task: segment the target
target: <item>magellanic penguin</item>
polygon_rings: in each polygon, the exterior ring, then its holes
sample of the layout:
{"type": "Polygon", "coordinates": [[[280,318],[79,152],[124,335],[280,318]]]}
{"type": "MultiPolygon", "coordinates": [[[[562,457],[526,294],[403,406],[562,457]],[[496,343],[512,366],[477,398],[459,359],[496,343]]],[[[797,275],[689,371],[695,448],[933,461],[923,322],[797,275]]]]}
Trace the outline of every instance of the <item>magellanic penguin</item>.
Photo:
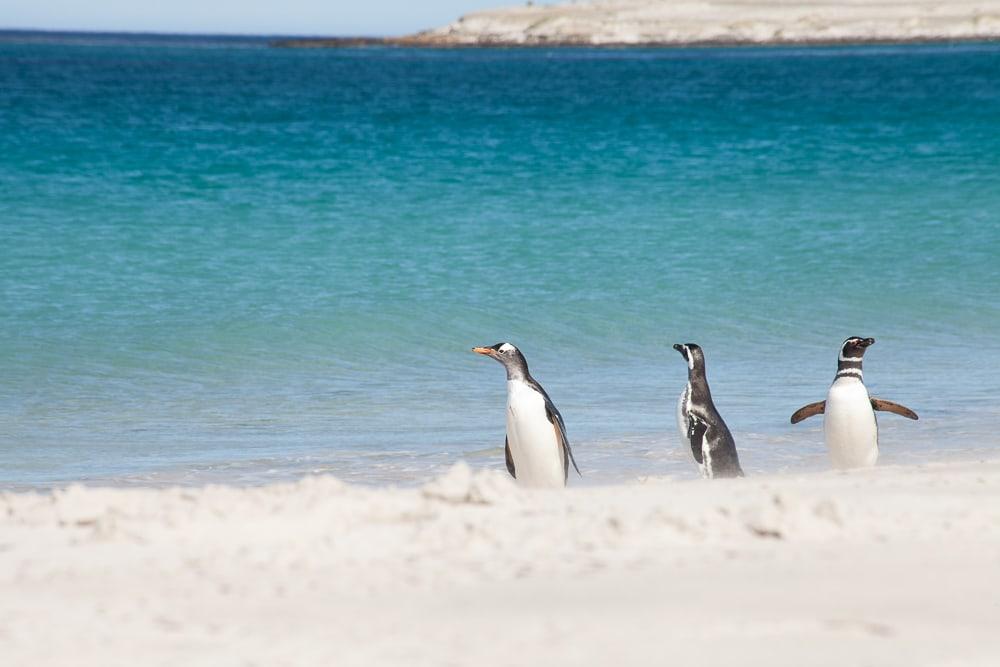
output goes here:
{"type": "Polygon", "coordinates": [[[673,345],[688,363],[688,383],[680,397],[677,413],[678,425],[683,443],[690,448],[705,478],[726,477],[740,477],[744,475],[739,462],[734,440],[728,428],[714,405],[706,376],[704,354],[700,346],[690,343],[673,345]]]}
{"type": "Polygon", "coordinates": [[[875,466],[878,456],[878,435],[877,422],[874,411],[879,410],[892,412],[914,420],[918,419],[917,414],[904,406],[885,400],[871,397],[863,381],[862,364],[863,356],[867,348],[876,342],[873,338],[850,337],[845,340],[840,351],[836,376],[828,392],[826,400],[806,405],[795,412],[791,417],[791,423],[795,424],[816,414],[824,414],[824,437],[832,465],[840,469],[875,466]]]}
{"type": "Polygon", "coordinates": [[[499,343],[489,347],[475,347],[473,352],[494,358],[505,367],[507,375],[507,397],[505,454],[507,470],[522,486],[540,488],[565,487],[571,462],[579,475],[579,469],[573,457],[562,417],[541,385],[531,377],[525,358],[515,346],[509,343],[499,343]]]}

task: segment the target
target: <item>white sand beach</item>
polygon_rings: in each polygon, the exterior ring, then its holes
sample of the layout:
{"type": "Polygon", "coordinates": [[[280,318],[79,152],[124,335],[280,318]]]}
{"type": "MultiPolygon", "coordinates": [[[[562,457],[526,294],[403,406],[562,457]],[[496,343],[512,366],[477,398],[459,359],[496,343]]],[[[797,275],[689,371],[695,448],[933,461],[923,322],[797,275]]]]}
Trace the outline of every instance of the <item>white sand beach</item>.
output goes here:
{"type": "Polygon", "coordinates": [[[523,4],[468,14],[447,25],[415,35],[417,42],[459,45],[505,44],[520,45],[560,43],[607,45],[727,43],[800,43],[821,42],[995,39],[1000,36],[1000,0],[854,0],[835,2],[816,0],[792,0],[763,3],[753,0],[709,0],[694,2],[667,0],[602,0],[551,4],[523,4]]]}
{"type": "Polygon", "coordinates": [[[1000,665],[1000,460],[719,481],[642,480],[621,486],[572,488],[564,492],[524,492],[498,471],[471,472],[463,463],[422,489],[360,489],[327,477],[259,488],[116,489],[73,487],[50,494],[0,494],[0,654],[3,665],[570,665],[649,664],[707,665],[1000,665]]]}

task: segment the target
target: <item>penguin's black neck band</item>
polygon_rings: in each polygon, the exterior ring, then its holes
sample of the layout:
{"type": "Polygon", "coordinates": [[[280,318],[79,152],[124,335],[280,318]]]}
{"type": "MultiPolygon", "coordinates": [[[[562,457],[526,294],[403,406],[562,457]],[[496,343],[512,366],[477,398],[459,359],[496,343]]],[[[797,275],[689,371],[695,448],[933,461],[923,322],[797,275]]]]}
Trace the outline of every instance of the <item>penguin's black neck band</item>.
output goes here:
{"type": "Polygon", "coordinates": [[[847,358],[841,357],[838,361],[838,372],[845,370],[853,370],[862,371],[862,358],[860,357],[847,358]]]}
{"type": "Polygon", "coordinates": [[[845,378],[855,378],[863,381],[862,362],[862,357],[856,357],[846,358],[842,356],[838,360],[838,367],[836,375],[836,379],[845,378]]]}

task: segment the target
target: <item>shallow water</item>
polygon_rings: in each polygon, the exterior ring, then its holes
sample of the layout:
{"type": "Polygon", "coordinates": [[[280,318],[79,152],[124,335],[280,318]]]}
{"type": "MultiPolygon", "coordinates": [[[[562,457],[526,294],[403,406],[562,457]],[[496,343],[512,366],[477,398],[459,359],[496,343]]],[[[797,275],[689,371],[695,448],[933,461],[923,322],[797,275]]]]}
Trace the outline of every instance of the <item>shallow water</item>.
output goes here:
{"type": "Polygon", "coordinates": [[[690,340],[705,347],[715,402],[735,434],[748,473],[825,467],[820,420],[789,426],[791,411],[826,395],[841,339],[854,334],[876,337],[864,369],[871,392],[913,407],[922,420],[881,417],[882,460],[893,463],[996,455],[1000,347],[1000,45],[656,50],[273,50],[262,41],[88,37],[31,41],[0,37],[0,485],[20,488],[83,480],[122,483],[256,483],[320,470],[365,483],[415,483],[462,457],[476,465],[502,467],[504,380],[502,368],[468,349],[506,339],[519,345],[565,418],[587,484],[651,474],[691,477],[698,473],[677,442],[673,411],[687,368],[670,344],[690,340]]]}

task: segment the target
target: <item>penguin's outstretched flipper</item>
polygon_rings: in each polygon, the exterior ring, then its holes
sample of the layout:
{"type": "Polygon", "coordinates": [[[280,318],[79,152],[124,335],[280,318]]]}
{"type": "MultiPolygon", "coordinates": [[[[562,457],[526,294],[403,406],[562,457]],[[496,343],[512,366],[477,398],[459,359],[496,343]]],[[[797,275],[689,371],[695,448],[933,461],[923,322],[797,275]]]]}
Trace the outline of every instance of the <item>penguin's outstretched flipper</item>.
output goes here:
{"type": "Polygon", "coordinates": [[[825,407],[826,401],[825,400],[806,405],[801,408],[791,415],[790,421],[793,425],[808,418],[825,412],[825,407]]]}
{"type": "Polygon", "coordinates": [[[514,464],[510,449],[509,444],[508,438],[505,437],[505,453],[506,467],[509,473],[512,477],[516,479],[516,476],[514,464]]]}
{"type": "Polygon", "coordinates": [[[913,420],[918,420],[918,416],[915,412],[904,406],[890,401],[873,397],[870,400],[874,410],[891,412],[913,420]]]}

